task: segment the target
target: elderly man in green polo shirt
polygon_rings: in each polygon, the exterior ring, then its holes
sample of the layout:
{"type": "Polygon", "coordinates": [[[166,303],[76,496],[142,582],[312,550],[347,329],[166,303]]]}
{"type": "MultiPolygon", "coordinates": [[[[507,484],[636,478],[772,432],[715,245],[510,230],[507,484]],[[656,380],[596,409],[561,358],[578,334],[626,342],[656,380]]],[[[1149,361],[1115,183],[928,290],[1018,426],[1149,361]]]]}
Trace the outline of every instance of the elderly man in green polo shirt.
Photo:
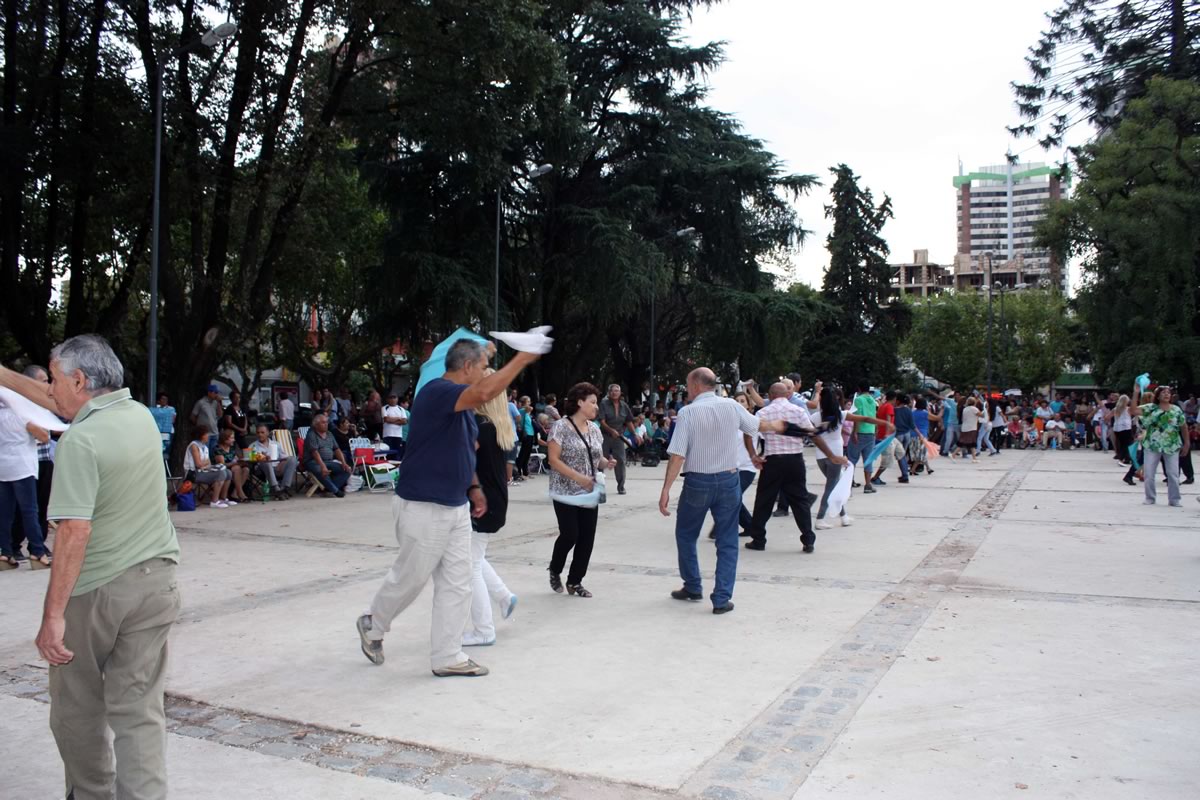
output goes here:
{"type": "Polygon", "coordinates": [[[50,367],[53,381],[49,387],[0,366],[0,383],[73,422],[59,442],[48,517],[58,521],[54,561],[36,646],[50,665],[50,724],[64,764],[67,796],[73,800],[96,800],[115,797],[142,800],[166,797],[164,689],[168,633],[181,607],[174,573],[180,549],[167,509],[165,477],[161,465],[161,437],[150,411],[122,388],[124,369],[108,343],[100,336],[84,335],[67,340],[52,351],[50,367]]]}

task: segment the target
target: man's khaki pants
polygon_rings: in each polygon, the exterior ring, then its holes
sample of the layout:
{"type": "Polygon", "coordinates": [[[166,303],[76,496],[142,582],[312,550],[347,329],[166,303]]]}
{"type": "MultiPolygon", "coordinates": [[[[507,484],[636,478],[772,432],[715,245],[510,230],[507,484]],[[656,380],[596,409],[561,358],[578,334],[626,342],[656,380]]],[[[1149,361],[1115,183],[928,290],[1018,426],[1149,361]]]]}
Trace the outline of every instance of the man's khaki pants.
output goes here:
{"type": "Polygon", "coordinates": [[[379,641],[390,629],[392,621],[415,600],[432,577],[434,588],[431,634],[431,668],[435,670],[464,662],[468,659],[462,648],[463,633],[470,616],[472,593],[471,523],[468,504],[452,507],[430,502],[409,501],[397,496],[393,498],[393,514],[399,550],[396,559],[371,603],[372,625],[367,637],[379,641]]]}
{"type": "Polygon", "coordinates": [[[168,634],[179,613],[180,601],[173,562],[155,558],[129,568],[112,581],[88,593],[70,598],[65,613],[65,647],[75,655],[70,664],[49,667],[50,723],[65,769],[67,796],[77,800],[113,800],[148,800],[167,798],[165,751],[166,741],[164,698],[168,634]]]}

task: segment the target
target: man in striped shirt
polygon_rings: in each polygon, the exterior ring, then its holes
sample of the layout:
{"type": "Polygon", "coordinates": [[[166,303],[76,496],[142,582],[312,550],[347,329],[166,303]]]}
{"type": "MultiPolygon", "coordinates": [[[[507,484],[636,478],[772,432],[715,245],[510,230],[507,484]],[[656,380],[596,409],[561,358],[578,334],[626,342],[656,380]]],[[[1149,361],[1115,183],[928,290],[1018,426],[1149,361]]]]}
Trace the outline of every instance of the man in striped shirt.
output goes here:
{"type": "Polygon", "coordinates": [[[714,615],[733,611],[732,597],[738,556],[738,518],[741,490],[738,472],[739,447],[752,451],[750,435],[759,431],[783,431],[787,424],[781,421],[757,420],[734,400],[716,396],[717,378],[708,368],[699,368],[689,373],[687,381],[690,403],[679,412],[667,452],[670,457],[659,505],[660,513],[669,517],[670,489],[675,479],[686,466],[684,488],[677,507],[676,536],[679,567],[684,586],[670,595],[677,600],[698,601],[703,599],[701,577],[697,555],[697,541],[707,513],[712,512],[716,534],[717,562],[714,591],[711,595],[714,615]]]}
{"type": "MultiPolygon", "coordinates": [[[[814,552],[815,538],[811,516],[812,498],[807,491],[803,447],[804,439],[767,432],[764,436],[764,460],[756,458],[762,470],[755,498],[750,542],[745,543],[748,550],[766,550],[766,525],[777,498],[781,493],[785,496],[801,533],[803,552],[810,553],[814,552]]],[[[790,401],[791,390],[783,382],[771,385],[768,395],[771,402],[757,413],[762,421],[790,423],[803,431],[813,432],[814,426],[806,409],[790,401]]],[[[846,458],[833,454],[826,443],[817,436],[811,440],[833,463],[841,465],[847,463],[846,458]]]]}

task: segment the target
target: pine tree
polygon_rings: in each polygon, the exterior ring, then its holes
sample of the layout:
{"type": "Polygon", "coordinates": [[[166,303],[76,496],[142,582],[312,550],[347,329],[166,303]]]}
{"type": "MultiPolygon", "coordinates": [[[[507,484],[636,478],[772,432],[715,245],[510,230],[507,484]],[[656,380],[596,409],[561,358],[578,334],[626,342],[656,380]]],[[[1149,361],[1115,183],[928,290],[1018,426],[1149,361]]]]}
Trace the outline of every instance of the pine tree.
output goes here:
{"type": "Polygon", "coordinates": [[[881,234],[882,228],[893,216],[891,201],[887,196],[877,205],[870,190],[859,186],[859,179],[847,165],[841,164],[830,170],[836,177],[831,191],[832,201],[824,211],[834,224],[825,244],[831,256],[824,280],[822,294],[836,313],[819,343],[808,356],[809,373],[815,369],[820,377],[836,380],[847,386],[867,382],[877,385],[890,381],[896,376],[899,334],[908,315],[906,309],[891,299],[891,269],[887,263],[889,249],[881,234]]]}

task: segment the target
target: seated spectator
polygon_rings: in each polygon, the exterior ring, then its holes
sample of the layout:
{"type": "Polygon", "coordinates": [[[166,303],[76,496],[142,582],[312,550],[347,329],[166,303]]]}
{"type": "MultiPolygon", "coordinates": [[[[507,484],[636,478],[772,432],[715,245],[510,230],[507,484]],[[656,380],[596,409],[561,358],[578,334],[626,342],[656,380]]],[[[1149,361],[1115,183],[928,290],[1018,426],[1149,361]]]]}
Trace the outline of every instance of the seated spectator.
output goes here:
{"type": "Polygon", "coordinates": [[[1033,446],[1039,446],[1041,441],[1041,434],[1032,416],[1028,416],[1021,422],[1021,449],[1033,446]]]}
{"type": "Polygon", "coordinates": [[[241,451],[236,440],[236,432],[232,429],[223,429],[219,435],[217,447],[212,451],[212,460],[214,464],[223,465],[229,470],[233,485],[233,495],[237,502],[247,502],[248,498],[244,491],[244,485],[249,476],[249,466],[244,463],[240,463],[241,451]]]}
{"type": "Polygon", "coordinates": [[[298,463],[295,456],[284,457],[278,443],[271,438],[267,425],[257,425],[256,438],[250,448],[252,452],[266,459],[254,465],[268,482],[275,497],[282,499],[290,499],[298,463]]]}
{"type": "Polygon", "coordinates": [[[206,425],[196,425],[191,431],[191,441],[186,449],[184,461],[185,478],[196,484],[210,485],[212,489],[209,496],[209,505],[213,508],[225,508],[238,503],[227,499],[231,475],[224,466],[213,464],[209,458],[208,442],[210,433],[206,425]]]}
{"type": "Polygon", "coordinates": [[[311,427],[304,441],[304,468],[310,473],[315,476],[330,495],[340,498],[345,496],[344,488],[350,477],[351,469],[333,434],[329,429],[328,418],[323,414],[318,414],[313,418],[311,427]]]}
{"type": "Polygon", "coordinates": [[[542,413],[537,416],[534,423],[535,433],[535,447],[546,448],[548,445],[548,432],[551,426],[552,421],[547,413],[542,413]]]}
{"type": "Polygon", "coordinates": [[[1042,445],[1043,449],[1049,448],[1052,444],[1061,450],[1064,446],[1064,438],[1066,429],[1066,425],[1062,421],[1061,414],[1056,413],[1052,418],[1046,421],[1042,445]]]}
{"type": "Polygon", "coordinates": [[[353,449],[350,445],[350,439],[357,438],[357,431],[347,418],[343,418],[338,420],[332,432],[338,447],[346,457],[348,461],[353,462],[353,449]]]}
{"type": "Polygon", "coordinates": [[[631,427],[622,432],[626,441],[627,447],[632,451],[633,455],[640,455],[646,442],[644,435],[644,418],[640,413],[633,418],[631,427]]]}

